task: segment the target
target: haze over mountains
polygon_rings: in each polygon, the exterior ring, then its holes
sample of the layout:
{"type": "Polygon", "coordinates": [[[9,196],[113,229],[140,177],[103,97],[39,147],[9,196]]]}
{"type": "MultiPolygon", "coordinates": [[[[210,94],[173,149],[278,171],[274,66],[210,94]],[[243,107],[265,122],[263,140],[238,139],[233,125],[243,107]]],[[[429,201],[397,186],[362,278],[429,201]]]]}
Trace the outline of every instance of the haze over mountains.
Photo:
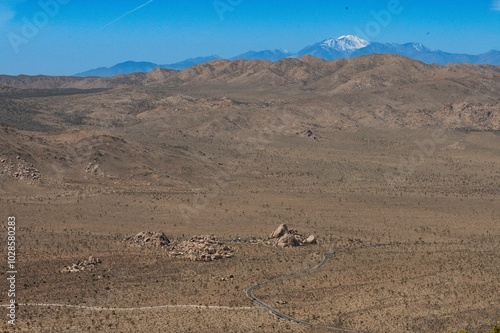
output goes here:
{"type": "MultiPolygon", "coordinates": [[[[452,63],[460,63],[481,64],[500,65],[500,51],[493,50],[479,55],[457,54],[431,49],[420,43],[407,43],[403,44],[370,42],[356,36],[348,35],[335,38],[330,38],[306,47],[295,53],[281,49],[257,51],[251,51],[232,57],[226,60],[264,60],[275,62],[287,58],[298,58],[309,55],[326,60],[335,60],[345,58],[354,58],[362,55],[379,54],[393,54],[405,56],[429,64],[446,65],[452,63]]],[[[156,68],[180,70],[199,64],[223,58],[217,55],[192,58],[180,62],[169,64],[157,64],[150,62],[139,62],[129,61],[117,64],[111,67],[102,67],[75,74],[75,76],[86,77],[92,76],[107,77],[123,74],[130,74],[136,72],[148,72],[156,68]]]]}

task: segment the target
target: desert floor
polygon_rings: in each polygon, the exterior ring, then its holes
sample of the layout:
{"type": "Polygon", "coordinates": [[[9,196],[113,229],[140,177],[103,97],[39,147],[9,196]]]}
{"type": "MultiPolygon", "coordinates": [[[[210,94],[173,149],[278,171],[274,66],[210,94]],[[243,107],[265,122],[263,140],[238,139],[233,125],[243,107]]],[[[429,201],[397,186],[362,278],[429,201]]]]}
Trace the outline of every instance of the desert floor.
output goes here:
{"type": "MultiPolygon", "coordinates": [[[[17,222],[17,302],[65,305],[42,306],[19,305],[15,330],[2,321],[1,331],[8,332],[310,332],[326,331],[321,324],[358,332],[383,333],[402,332],[443,333],[466,328],[472,333],[483,332],[500,322],[500,138],[498,132],[448,131],[441,133],[440,140],[432,140],[434,128],[424,129],[403,129],[321,130],[317,140],[302,134],[246,134],[241,136],[187,137],[169,138],[169,147],[183,145],[191,152],[203,152],[198,155],[190,154],[191,164],[176,165],[176,156],[163,166],[166,174],[172,169],[193,182],[181,182],[179,176],[151,178],[150,174],[120,175],[47,177],[33,183],[4,177],[0,187],[0,210],[4,219],[13,214],[17,222]],[[123,238],[145,230],[164,231],[171,239],[182,240],[194,235],[215,234],[237,250],[233,258],[209,262],[191,261],[170,256],[162,249],[135,247],[123,242],[123,238]],[[318,244],[294,248],[274,248],[261,243],[229,242],[236,237],[265,239],[280,223],[318,237],[318,244]],[[255,290],[256,296],[283,313],[316,326],[304,327],[278,318],[254,305],[245,293],[252,284],[269,281],[255,290]],[[95,271],[60,273],[61,268],[91,256],[102,258],[102,262],[95,271]],[[293,276],[318,264],[327,252],[334,252],[332,258],[316,273],[293,276]],[[397,171],[402,160],[406,167],[397,171]]],[[[148,134],[138,130],[130,135],[147,147],[148,134]]],[[[135,163],[121,158],[120,164],[135,163]]],[[[2,223],[2,232],[6,234],[6,223],[2,223]]],[[[0,271],[0,277],[5,281],[6,273],[0,271]]]]}

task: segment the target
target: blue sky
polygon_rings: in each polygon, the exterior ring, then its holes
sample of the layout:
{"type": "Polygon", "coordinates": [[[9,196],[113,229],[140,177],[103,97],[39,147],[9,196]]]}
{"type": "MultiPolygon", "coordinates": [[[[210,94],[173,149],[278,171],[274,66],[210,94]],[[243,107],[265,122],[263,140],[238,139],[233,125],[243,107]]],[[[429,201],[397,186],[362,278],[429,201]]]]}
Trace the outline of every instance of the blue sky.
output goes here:
{"type": "Polygon", "coordinates": [[[350,34],[362,34],[370,40],[380,42],[420,42],[429,47],[450,52],[477,54],[500,48],[500,0],[372,0],[362,1],[348,0],[310,1],[295,0],[57,0],[0,0],[0,74],[28,74],[69,75],[100,66],[108,67],[127,60],[148,61],[163,64],[176,62],[192,57],[216,54],[229,57],[251,50],[282,48],[295,52],[304,47],[327,38],[350,34]]]}

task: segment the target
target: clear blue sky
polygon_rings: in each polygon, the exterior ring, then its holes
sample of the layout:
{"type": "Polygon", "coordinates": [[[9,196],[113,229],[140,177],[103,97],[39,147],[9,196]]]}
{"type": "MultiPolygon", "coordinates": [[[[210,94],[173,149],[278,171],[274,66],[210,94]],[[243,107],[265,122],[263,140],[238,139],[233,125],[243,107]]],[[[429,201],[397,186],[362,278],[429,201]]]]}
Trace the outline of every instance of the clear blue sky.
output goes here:
{"type": "Polygon", "coordinates": [[[100,66],[108,67],[127,60],[148,61],[163,64],[176,62],[192,57],[216,54],[229,57],[251,50],[282,48],[295,52],[304,47],[327,38],[367,31],[366,27],[375,24],[380,28],[362,36],[378,42],[420,42],[429,47],[450,52],[476,54],[495,49],[500,50],[500,0],[330,0],[326,1],[302,0],[68,0],[0,0],[0,74],[28,74],[69,75],[100,66]],[[375,14],[388,9],[393,2],[400,3],[388,22],[382,20],[377,23],[375,14]]]}

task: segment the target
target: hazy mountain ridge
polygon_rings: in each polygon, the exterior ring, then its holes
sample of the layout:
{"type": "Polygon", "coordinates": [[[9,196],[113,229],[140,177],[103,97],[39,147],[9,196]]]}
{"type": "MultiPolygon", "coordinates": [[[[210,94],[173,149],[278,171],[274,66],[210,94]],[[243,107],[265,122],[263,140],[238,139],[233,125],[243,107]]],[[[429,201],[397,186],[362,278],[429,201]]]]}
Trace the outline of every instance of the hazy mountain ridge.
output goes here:
{"type": "MultiPolygon", "coordinates": [[[[450,53],[438,50],[433,50],[420,43],[403,43],[405,44],[369,42],[356,36],[348,35],[335,38],[330,38],[306,47],[295,53],[283,49],[251,51],[226,59],[230,60],[264,60],[276,62],[286,58],[298,58],[308,55],[327,60],[333,60],[357,57],[362,55],[379,54],[393,54],[408,57],[429,64],[446,65],[452,63],[462,63],[481,64],[500,65],[500,51],[492,50],[486,53],[477,55],[459,54],[450,53]]],[[[94,76],[107,77],[122,74],[130,74],[136,72],[148,72],[156,68],[182,70],[200,64],[215,60],[222,60],[223,58],[216,55],[205,57],[190,58],[180,62],[162,65],[149,62],[137,62],[129,61],[115,65],[109,68],[103,67],[76,74],[82,77],[94,76]]]]}
{"type": "Polygon", "coordinates": [[[195,85],[209,83],[224,85],[266,87],[295,86],[309,89],[357,91],[361,89],[377,89],[390,86],[422,82],[440,78],[447,78],[455,80],[462,80],[468,77],[481,76],[485,78],[497,77],[500,72],[500,67],[485,65],[453,64],[447,66],[429,65],[405,57],[393,55],[370,55],[347,59],[329,61],[309,56],[299,58],[286,58],[276,62],[260,60],[217,60],[193,66],[180,71],[157,68],[147,73],[136,73],[103,78],[97,77],[5,76],[0,76],[0,85],[23,89],[93,89],[112,88],[123,86],[195,85]]]}
{"type": "Polygon", "coordinates": [[[144,73],[159,68],[177,70],[181,70],[198,64],[220,59],[222,59],[216,55],[211,55],[213,56],[190,58],[183,61],[171,64],[157,64],[150,62],[142,62],[128,61],[117,64],[111,67],[102,67],[75,74],[78,77],[90,77],[94,76],[99,77],[109,77],[124,74],[129,74],[142,72],[144,73]]]}
{"type": "Polygon", "coordinates": [[[293,54],[287,50],[277,49],[273,50],[255,51],[250,51],[231,58],[229,60],[266,60],[274,62],[281,60],[288,57],[293,56],[293,54]]]}

